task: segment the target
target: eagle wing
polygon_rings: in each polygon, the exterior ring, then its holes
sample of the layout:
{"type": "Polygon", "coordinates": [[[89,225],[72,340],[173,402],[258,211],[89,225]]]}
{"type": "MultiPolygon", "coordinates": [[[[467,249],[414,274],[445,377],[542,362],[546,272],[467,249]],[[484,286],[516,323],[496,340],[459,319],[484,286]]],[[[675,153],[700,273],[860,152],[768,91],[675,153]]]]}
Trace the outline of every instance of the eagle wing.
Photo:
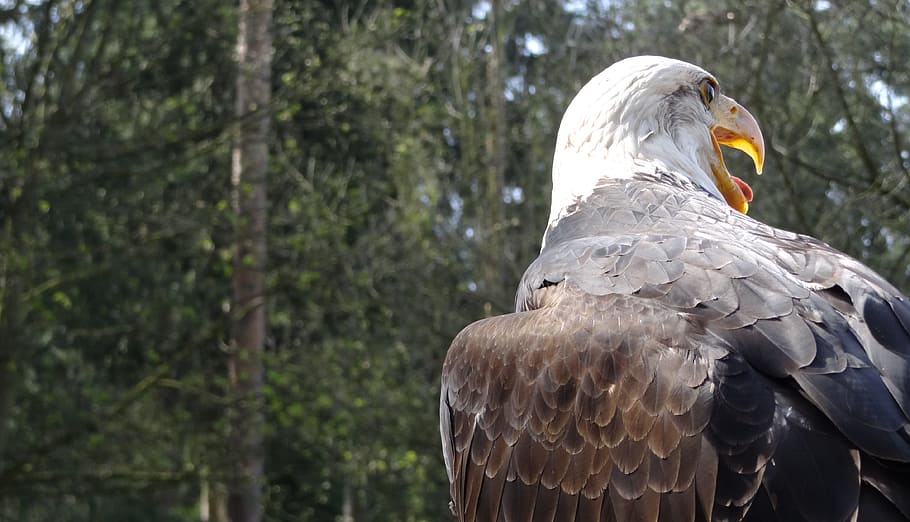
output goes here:
{"type": "Polygon", "coordinates": [[[910,520],[910,304],[896,289],[863,265],[816,240],[774,229],[729,210],[707,197],[651,183],[626,183],[602,189],[548,234],[548,246],[526,272],[518,293],[518,312],[473,323],[455,338],[444,365],[440,409],[443,444],[456,514],[462,520],[754,520],[910,520]]]}

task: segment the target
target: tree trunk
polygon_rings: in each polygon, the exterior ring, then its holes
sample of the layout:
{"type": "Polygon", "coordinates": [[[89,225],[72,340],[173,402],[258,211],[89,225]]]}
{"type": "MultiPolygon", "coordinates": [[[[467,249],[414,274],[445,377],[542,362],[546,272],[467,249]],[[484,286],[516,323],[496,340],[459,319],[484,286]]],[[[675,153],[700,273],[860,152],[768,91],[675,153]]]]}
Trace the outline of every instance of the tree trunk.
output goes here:
{"type": "Polygon", "coordinates": [[[353,489],[350,476],[346,474],[344,481],[342,496],[343,496],[342,503],[342,513],[341,522],[354,522],[354,506],[353,489]]]}
{"type": "MultiPolygon", "coordinates": [[[[503,46],[503,13],[501,0],[492,0],[490,10],[488,14],[490,50],[487,54],[486,73],[485,139],[484,143],[486,175],[485,234],[485,259],[483,264],[482,273],[487,290],[487,296],[493,298],[496,303],[507,303],[511,290],[499,284],[503,279],[504,262],[507,258],[508,243],[505,239],[507,230],[503,197],[503,191],[505,184],[506,158],[506,110],[504,94],[505,90],[505,68],[503,46]]],[[[485,315],[491,315],[492,303],[485,305],[485,315]]]]}
{"type": "Polygon", "coordinates": [[[266,179],[268,160],[268,138],[270,122],[270,99],[272,44],[270,30],[272,15],[272,0],[241,0],[237,48],[238,70],[236,100],[236,113],[240,121],[232,154],[232,175],[233,203],[236,216],[236,249],[232,282],[232,305],[231,310],[232,336],[229,374],[234,400],[230,418],[229,452],[235,458],[233,479],[228,487],[228,513],[232,522],[259,522],[262,517],[262,490],[264,478],[263,417],[263,398],[262,393],[264,370],[262,358],[266,336],[265,274],[267,254],[266,233],[267,208],[266,179]]]}

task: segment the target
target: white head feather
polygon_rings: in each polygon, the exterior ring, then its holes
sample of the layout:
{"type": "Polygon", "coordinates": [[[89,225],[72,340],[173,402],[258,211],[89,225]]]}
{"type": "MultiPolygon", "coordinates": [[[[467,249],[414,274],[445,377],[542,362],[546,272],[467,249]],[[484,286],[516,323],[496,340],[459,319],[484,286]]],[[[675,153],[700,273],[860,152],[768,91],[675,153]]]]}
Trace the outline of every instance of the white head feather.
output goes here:
{"type": "Polygon", "coordinates": [[[714,152],[709,129],[713,117],[699,97],[697,85],[702,79],[713,77],[701,68],[682,61],[653,56],[639,56],[617,62],[596,76],[580,90],[565,112],[559,129],[552,171],[553,192],[549,220],[551,224],[565,214],[567,207],[591,194],[595,187],[604,179],[630,177],[635,170],[653,171],[655,167],[686,177],[723,200],[722,196],[714,182],[708,160],[714,152]]]}

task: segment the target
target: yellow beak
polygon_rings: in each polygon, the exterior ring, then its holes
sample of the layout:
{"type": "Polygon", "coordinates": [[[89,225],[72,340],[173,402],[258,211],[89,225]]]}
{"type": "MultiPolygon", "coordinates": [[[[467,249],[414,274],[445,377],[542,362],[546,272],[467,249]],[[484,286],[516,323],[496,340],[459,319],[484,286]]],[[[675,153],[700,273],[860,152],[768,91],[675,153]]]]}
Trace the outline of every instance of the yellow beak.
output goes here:
{"type": "Polygon", "coordinates": [[[743,151],[752,158],[757,174],[761,174],[765,152],[762,134],[757,122],[753,116],[733,99],[720,95],[710,107],[716,122],[711,129],[711,137],[717,157],[711,159],[711,169],[717,186],[727,202],[731,207],[743,213],[747,213],[752,197],[751,188],[743,181],[729,173],[725,165],[719,145],[725,145],[743,151]]]}

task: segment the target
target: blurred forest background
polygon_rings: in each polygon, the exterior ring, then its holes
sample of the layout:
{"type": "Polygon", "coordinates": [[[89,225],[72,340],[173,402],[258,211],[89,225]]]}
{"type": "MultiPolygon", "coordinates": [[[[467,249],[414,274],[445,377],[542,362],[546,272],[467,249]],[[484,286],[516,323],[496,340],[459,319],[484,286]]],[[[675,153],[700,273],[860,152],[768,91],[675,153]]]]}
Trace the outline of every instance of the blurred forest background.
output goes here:
{"type": "Polygon", "coordinates": [[[437,426],[438,377],[448,342],[467,322],[510,310],[516,281],[537,251],[549,209],[550,165],[559,117],[579,87],[618,58],[647,53],[677,57],[700,65],[717,75],[725,92],[749,108],[762,125],[769,150],[763,178],[755,178],[744,155],[727,152],[728,166],[756,189],[751,215],[766,222],[820,237],[876,268],[905,291],[910,290],[910,10],[908,0],[568,0],[290,1],[280,0],[1,0],[0,16],[0,521],[130,521],[259,520],[258,507],[244,515],[232,502],[262,507],[264,521],[450,521],[437,426]],[[267,32],[275,49],[246,69],[237,39],[268,46],[267,32]],[[254,308],[264,322],[259,345],[239,343],[254,308]],[[260,278],[265,291],[238,298],[238,274],[260,278]],[[253,102],[237,102],[248,86],[253,102]]]}

